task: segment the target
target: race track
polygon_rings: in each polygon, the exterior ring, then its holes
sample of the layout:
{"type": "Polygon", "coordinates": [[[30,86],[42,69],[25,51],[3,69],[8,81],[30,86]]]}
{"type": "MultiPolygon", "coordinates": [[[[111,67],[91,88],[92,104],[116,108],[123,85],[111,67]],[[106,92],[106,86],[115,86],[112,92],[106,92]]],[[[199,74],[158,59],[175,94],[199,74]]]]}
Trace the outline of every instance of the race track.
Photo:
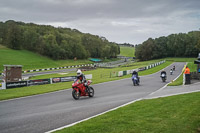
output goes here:
{"type": "Polygon", "coordinates": [[[164,69],[167,73],[167,82],[163,83],[160,77],[160,72],[146,76],[141,76],[140,78],[141,82],[140,86],[133,86],[131,79],[126,79],[114,81],[93,85],[92,85],[95,90],[95,96],[92,98],[85,97],[78,100],[74,100],[71,95],[72,89],[39,95],[17,99],[4,101],[0,102],[0,133],[13,133],[11,132],[19,133],[27,132],[28,133],[41,133],[49,131],[78,121],[98,114],[126,103],[142,98],[146,97],[150,94],[158,90],[164,86],[169,82],[177,77],[181,72],[185,64],[186,63],[175,63],[164,69]],[[174,64],[176,67],[176,71],[171,75],[168,73],[174,64]]]}

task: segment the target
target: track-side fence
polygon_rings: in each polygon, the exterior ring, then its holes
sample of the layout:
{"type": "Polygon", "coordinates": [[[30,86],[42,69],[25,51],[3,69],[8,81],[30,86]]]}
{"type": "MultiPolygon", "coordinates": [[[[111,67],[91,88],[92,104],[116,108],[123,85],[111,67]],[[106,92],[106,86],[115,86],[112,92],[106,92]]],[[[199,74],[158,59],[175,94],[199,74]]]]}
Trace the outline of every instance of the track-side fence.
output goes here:
{"type": "Polygon", "coordinates": [[[119,77],[130,74],[134,71],[138,71],[136,72],[141,71],[147,70],[162,64],[165,63],[165,60],[149,65],[148,66],[135,69],[122,71],[116,71],[118,72],[114,71],[109,73],[104,74],[100,74],[100,77],[103,78],[108,78],[119,77]]]}

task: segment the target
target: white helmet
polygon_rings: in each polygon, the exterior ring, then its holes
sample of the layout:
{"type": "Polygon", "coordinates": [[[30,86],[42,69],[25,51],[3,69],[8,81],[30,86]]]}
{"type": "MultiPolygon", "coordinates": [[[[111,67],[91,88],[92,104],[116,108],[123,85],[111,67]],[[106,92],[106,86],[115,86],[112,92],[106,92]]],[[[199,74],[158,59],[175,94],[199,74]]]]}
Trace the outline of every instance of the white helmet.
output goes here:
{"type": "Polygon", "coordinates": [[[82,72],[79,68],[77,71],[77,76],[79,76],[83,73],[82,72]]]}

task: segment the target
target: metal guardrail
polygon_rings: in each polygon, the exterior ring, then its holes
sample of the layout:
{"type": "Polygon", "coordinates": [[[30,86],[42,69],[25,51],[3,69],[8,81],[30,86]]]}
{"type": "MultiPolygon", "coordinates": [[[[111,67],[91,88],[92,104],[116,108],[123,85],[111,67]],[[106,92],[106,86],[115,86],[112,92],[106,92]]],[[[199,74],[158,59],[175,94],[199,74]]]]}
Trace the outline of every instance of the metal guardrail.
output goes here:
{"type": "Polygon", "coordinates": [[[121,64],[130,62],[130,61],[123,59],[121,60],[115,61],[104,63],[97,63],[93,64],[96,65],[98,67],[114,67],[115,65],[118,66],[116,65],[121,65],[121,64]]]}

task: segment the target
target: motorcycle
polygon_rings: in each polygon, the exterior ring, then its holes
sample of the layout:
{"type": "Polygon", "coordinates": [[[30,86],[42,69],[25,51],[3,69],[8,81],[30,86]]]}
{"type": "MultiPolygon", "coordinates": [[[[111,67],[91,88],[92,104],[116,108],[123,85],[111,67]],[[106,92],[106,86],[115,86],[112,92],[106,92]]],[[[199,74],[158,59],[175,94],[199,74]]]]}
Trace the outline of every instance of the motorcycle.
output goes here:
{"type": "Polygon", "coordinates": [[[77,81],[76,79],[72,85],[73,90],[72,91],[72,95],[75,100],[77,100],[82,96],[86,96],[93,97],[94,95],[94,89],[90,86],[89,85],[93,82],[90,80],[87,81],[87,87],[83,84],[85,83],[83,83],[78,79],[77,81]]]}
{"type": "Polygon", "coordinates": [[[132,76],[133,85],[136,86],[134,85],[139,85],[139,80],[137,76],[135,75],[132,76]]]}
{"type": "Polygon", "coordinates": [[[173,70],[171,68],[170,73],[171,76],[173,74],[173,70]]]}
{"type": "Polygon", "coordinates": [[[165,82],[167,77],[166,74],[162,73],[164,74],[160,74],[162,75],[160,76],[163,82],[165,82]]]}
{"type": "Polygon", "coordinates": [[[175,71],[175,66],[173,66],[173,71],[175,71]]]}

